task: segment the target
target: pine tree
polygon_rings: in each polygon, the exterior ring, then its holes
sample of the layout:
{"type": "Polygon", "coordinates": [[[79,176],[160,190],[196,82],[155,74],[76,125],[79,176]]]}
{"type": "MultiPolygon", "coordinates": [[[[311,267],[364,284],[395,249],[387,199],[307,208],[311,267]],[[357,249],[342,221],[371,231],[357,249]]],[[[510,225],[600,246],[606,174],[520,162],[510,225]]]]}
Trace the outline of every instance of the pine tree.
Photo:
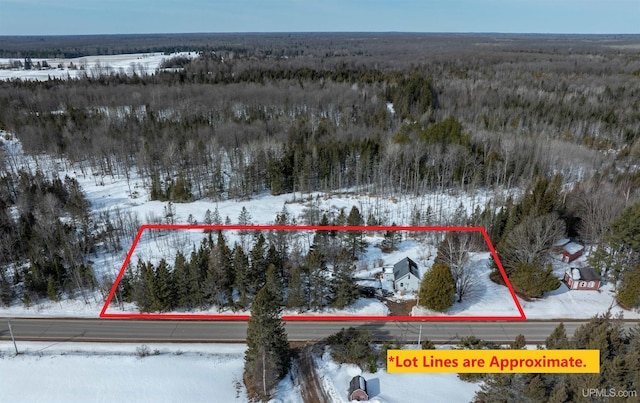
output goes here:
{"type": "Polygon", "coordinates": [[[182,308],[190,309],[193,308],[190,292],[190,281],[189,277],[190,273],[184,254],[180,251],[178,251],[174,262],[173,276],[175,284],[176,298],[176,306],[182,308]]]}
{"type": "MultiPolygon", "coordinates": [[[[381,243],[380,247],[383,253],[388,253],[397,250],[397,245],[402,241],[402,236],[399,231],[391,230],[385,230],[384,237],[381,243]]],[[[395,222],[391,224],[393,228],[396,226],[395,222]]]]}
{"type": "Polygon", "coordinates": [[[238,217],[238,224],[241,225],[245,226],[247,225],[251,225],[251,219],[252,219],[251,215],[248,211],[245,206],[243,206],[240,213],[238,217]]]}
{"type": "MultiPolygon", "coordinates": [[[[210,209],[207,209],[205,213],[205,214],[203,222],[206,225],[212,225],[213,223],[212,213],[211,213],[210,209]]],[[[205,229],[204,232],[206,233],[210,233],[211,231],[211,229],[205,229]]]]}
{"type": "Polygon", "coordinates": [[[345,258],[335,264],[334,264],[332,284],[331,288],[332,292],[331,306],[340,309],[350,305],[356,301],[360,294],[358,287],[354,282],[353,276],[355,271],[355,266],[345,258]]]}
{"type": "Polygon", "coordinates": [[[281,307],[283,303],[284,297],[283,299],[284,293],[283,282],[280,276],[279,272],[273,264],[269,264],[266,275],[266,279],[265,286],[273,297],[271,302],[279,307],[281,307]]]}
{"type": "Polygon", "coordinates": [[[300,312],[302,312],[307,303],[303,286],[302,275],[302,271],[300,267],[294,267],[291,271],[290,277],[288,285],[287,300],[286,306],[290,309],[296,309],[300,312]]]}
{"type": "Polygon", "coordinates": [[[622,279],[621,285],[618,290],[617,299],[620,304],[628,308],[635,308],[640,306],[640,264],[635,266],[635,267],[624,272],[622,279]]]}
{"type": "Polygon", "coordinates": [[[287,373],[291,364],[291,358],[289,346],[283,322],[280,316],[283,307],[273,303],[277,296],[271,293],[269,287],[265,286],[259,291],[251,308],[251,315],[247,327],[247,350],[245,354],[244,377],[248,392],[251,398],[256,398],[267,401],[271,396],[271,392],[277,384],[287,373]]]}
{"type": "Polygon", "coordinates": [[[0,269],[0,304],[6,307],[10,306],[13,301],[15,297],[15,294],[11,285],[5,273],[5,269],[0,269]]]}
{"type": "Polygon", "coordinates": [[[47,295],[50,300],[54,302],[58,302],[59,300],[59,293],[58,288],[52,276],[49,276],[47,286],[47,295]]]}
{"type": "Polygon", "coordinates": [[[560,286],[560,282],[553,272],[552,266],[548,264],[546,268],[541,268],[534,264],[521,263],[517,263],[514,270],[509,276],[511,283],[516,290],[530,297],[538,298],[542,296],[544,292],[555,290],[560,286]]]}
{"type": "Polygon", "coordinates": [[[231,253],[222,234],[218,230],[218,240],[217,244],[213,246],[209,254],[207,273],[205,281],[205,297],[208,302],[215,305],[221,310],[227,305],[231,303],[232,287],[234,282],[233,273],[233,268],[231,258],[231,253]]]}
{"type": "Polygon", "coordinates": [[[268,266],[266,262],[266,240],[261,232],[256,232],[254,235],[254,246],[250,253],[250,272],[248,286],[249,295],[254,296],[257,294],[258,290],[264,286],[266,279],[266,272],[268,266]]]}
{"type": "Polygon", "coordinates": [[[234,286],[238,296],[237,304],[242,309],[246,308],[249,303],[249,260],[243,249],[240,245],[236,244],[233,251],[234,286]]]}
{"type": "Polygon", "coordinates": [[[326,301],[332,299],[328,295],[327,278],[326,274],[327,272],[326,263],[324,258],[318,251],[311,251],[306,255],[305,260],[306,272],[308,273],[307,290],[309,309],[318,310],[322,309],[324,306],[326,301]]]}
{"type": "Polygon", "coordinates": [[[136,268],[135,293],[135,299],[139,309],[142,312],[149,312],[153,310],[155,303],[154,280],[155,282],[154,269],[152,263],[145,263],[139,258],[136,268]]]}
{"type": "Polygon", "coordinates": [[[435,263],[427,273],[423,277],[419,294],[419,303],[426,308],[441,312],[444,312],[453,304],[455,296],[455,281],[450,269],[446,264],[440,263],[435,263]]]}
{"type": "Polygon", "coordinates": [[[185,202],[190,201],[192,197],[191,190],[191,183],[187,180],[186,180],[182,171],[180,171],[174,183],[172,180],[172,184],[169,189],[169,198],[174,201],[179,202],[185,202]]]}
{"type": "Polygon", "coordinates": [[[165,259],[161,259],[155,270],[154,289],[155,300],[152,306],[152,311],[171,311],[175,305],[175,290],[173,277],[171,272],[165,259]]]}
{"type": "MultiPolygon", "coordinates": [[[[364,231],[360,230],[348,230],[345,235],[347,248],[352,260],[356,259],[358,253],[364,251],[366,244],[363,239],[364,231]]],[[[347,226],[364,226],[364,221],[357,207],[353,206],[351,209],[346,221],[347,226]]]]}
{"type": "Polygon", "coordinates": [[[189,305],[187,306],[204,308],[206,306],[204,292],[204,287],[208,266],[208,251],[204,253],[204,247],[201,245],[197,253],[195,249],[191,254],[187,269],[188,271],[188,297],[189,305]]]}
{"type": "MultiPolygon", "coordinates": [[[[244,226],[251,225],[251,221],[252,217],[244,205],[238,217],[238,224],[244,226]]],[[[241,240],[241,245],[243,249],[247,249],[247,239],[250,232],[249,230],[238,230],[238,234],[241,240]]]]}
{"type": "Polygon", "coordinates": [[[563,323],[560,323],[554,330],[551,334],[545,341],[545,345],[547,349],[565,349],[569,348],[569,342],[567,337],[565,328],[563,323]]]}

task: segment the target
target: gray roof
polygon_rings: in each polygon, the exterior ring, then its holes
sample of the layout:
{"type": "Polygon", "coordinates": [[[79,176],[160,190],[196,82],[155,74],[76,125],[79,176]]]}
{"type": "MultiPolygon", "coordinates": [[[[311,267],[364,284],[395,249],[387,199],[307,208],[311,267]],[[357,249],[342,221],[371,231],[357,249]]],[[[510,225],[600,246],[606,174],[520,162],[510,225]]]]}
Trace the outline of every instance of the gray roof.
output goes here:
{"type": "Polygon", "coordinates": [[[580,273],[580,280],[585,281],[600,281],[601,277],[594,269],[590,268],[578,268],[578,269],[580,273]]]}
{"type": "Polygon", "coordinates": [[[349,389],[349,395],[351,395],[354,391],[358,390],[362,390],[366,393],[367,391],[365,378],[359,375],[355,375],[350,382],[349,389]]]}
{"type": "Polygon", "coordinates": [[[399,279],[403,277],[409,273],[413,274],[415,277],[419,278],[418,269],[417,265],[414,261],[407,257],[396,263],[393,267],[394,279],[399,279]]]}

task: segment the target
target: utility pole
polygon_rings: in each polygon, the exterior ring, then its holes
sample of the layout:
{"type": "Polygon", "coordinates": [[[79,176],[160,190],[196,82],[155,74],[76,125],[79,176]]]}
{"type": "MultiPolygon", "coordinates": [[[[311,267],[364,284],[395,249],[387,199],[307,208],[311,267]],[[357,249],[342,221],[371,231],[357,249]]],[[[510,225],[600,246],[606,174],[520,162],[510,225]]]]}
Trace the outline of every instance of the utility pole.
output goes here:
{"type": "Polygon", "coordinates": [[[8,326],[9,330],[13,343],[16,354],[17,356],[19,353],[14,336],[11,325],[10,320],[8,322],[8,326]]]}

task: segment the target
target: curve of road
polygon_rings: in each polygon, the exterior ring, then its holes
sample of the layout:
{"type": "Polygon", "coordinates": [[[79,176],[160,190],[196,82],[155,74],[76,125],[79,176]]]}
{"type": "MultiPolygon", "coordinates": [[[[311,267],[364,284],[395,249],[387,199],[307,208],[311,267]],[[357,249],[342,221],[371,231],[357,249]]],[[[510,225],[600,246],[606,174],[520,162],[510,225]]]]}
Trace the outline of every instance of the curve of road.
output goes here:
{"type": "MultiPolygon", "coordinates": [[[[236,321],[150,320],[85,319],[52,318],[0,318],[0,340],[10,340],[9,321],[16,340],[47,341],[105,342],[245,342],[247,323],[236,321]]],[[[305,322],[286,322],[286,329],[290,341],[319,341],[345,327],[353,327],[371,330],[373,340],[412,342],[428,339],[438,343],[456,343],[461,337],[475,336],[481,339],[497,342],[512,342],[518,334],[523,334],[529,343],[542,343],[560,322],[564,322],[568,336],[572,336],[575,330],[587,320],[556,320],[550,321],[528,320],[515,322],[436,322],[432,321],[418,322],[311,321],[305,322]]],[[[639,320],[624,320],[624,327],[630,328],[640,324],[639,320]]]]}

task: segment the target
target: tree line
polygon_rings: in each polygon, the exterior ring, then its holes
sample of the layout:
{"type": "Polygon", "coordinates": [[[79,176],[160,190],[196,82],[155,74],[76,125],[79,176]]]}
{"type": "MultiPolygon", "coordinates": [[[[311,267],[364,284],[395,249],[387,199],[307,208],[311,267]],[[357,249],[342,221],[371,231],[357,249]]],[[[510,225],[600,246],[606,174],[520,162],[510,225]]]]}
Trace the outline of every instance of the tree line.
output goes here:
{"type": "Polygon", "coordinates": [[[0,303],[7,307],[19,298],[27,307],[45,297],[57,302],[64,294],[73,296],[79,294],[87,301],[89,293],[97,284],[89,259],[89,254],[94,251],[103,234],[95,228],[89,212],[89,204],[76,180],[67,176],[63,180],[57,177],[49,178],[41,172],[19,171],[16,176],[5,171],[0,178],[0,293],[0,303]]]}
{"type": "MultiPolygon", "coordinates": [[[[238,233],[239,241],[230,247],[223,232],[219,230],[214,232],[209,231],[202,243],[187,256],[180,250],[171,264],[162,258],[156,264],[139,260],[127,268],[118,286],[114,303],[134,302],[141,312],[165,312],[177,309],[207,309],[214,307],[220,311],[230,309],[235,311],[249,308],[262,287],[267,286],[282,296],[282,306],[299,312],[318,311],[326,307],[343,308],[353,303],[360,297],[361,291],[354,283],[355,261],[365,246],[363,231],[349,231],[317,230],[313,235],[313,240],[308,251],[300,243],[298,231],[273,230],[269,232],[242,230],[238,233]]],[[[364,221],[357,208],[353,207],[347,216],[344,211],[331,222],[323,215],[319,226],[346,225],[354,226],[363,225],[364,221]]],[[[278,215],[277,224],[286,225],[286,217],[278,215]]]]}

